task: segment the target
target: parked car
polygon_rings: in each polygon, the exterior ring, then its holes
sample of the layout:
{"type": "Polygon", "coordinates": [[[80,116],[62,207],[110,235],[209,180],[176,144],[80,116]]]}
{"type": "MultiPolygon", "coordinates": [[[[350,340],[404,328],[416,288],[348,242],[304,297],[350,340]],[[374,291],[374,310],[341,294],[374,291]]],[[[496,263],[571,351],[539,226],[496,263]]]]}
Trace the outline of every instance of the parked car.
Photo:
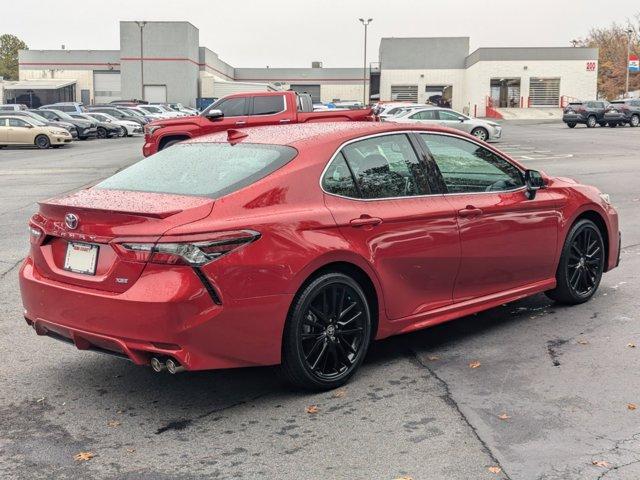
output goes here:
{"type": "Polygon", "coordinates": [[[150,122],[141,114],[133,113],[133,112],[123,107],[119,107],[99,105],[87,107],[87,113],[93,112],[107,114],[119,120],[128,121],[138,123],[141,127],[150,122]]]}
{"type": "Polygon", "coordinates": [[[427,106],[424,104],[408,102],[389,102],[385,103],[380,103],[374,106],[374,113],[382,119],[392,116],[400,112],[405,107],[423,107],[427,106]]]}
{"type": "Polygon", "coordinates": [[[617,114],[608,118],[605,115],[609,104],[605,101],[580,101],[576,102],[570,102],[565,108],[563,112],[563,121],[569,128],[573,128],[578,124],[585,124],[587,127],[592,128],[599,124],[601,126],[606,126],[608,123],[612,126],[616,126],[621,119],[621,116],[617,114]]]}
{"type": "Polygon", "coordinates": [[[64,340],[80,349],[111,353],[161,372],[281,364],[282,371],[295,385],[322,390],[343,385],[360,366],[373,340],[416,330],[543,292],[559,303],[578,304],[588,301],[597,290],[603,273],[618,266],[620,250],[619,218],[608,197],[594,187],[528,169],[505,154],[467,134],[437,127],[375,122],[332,122],[229,130],[187,141],[140,161],[92,187],[39,203],[39,211],[29,220],[30,252],[18,271],[25,318],[38,334],[64,340]]]}
{"type": "Polygon", "coordinates": [[[144,122],[143,126],[157,119],[159,117],[152,117],[148,115],[145,115],[145,113],[134,108],[128,107],[118,107],[118,109],[126,114],[133,116],[131,117],[136,117],[140,120],[144,122]]]}
{"type": "Polygon", "coordinates": [[[66,129],[62,128],[49,126],[44,123],[32,118],[12,115],[0,115],[0,147],[11,145],[29,146],[35,146],[41,149],[45,149],[51,147],[57,148],[72,141],[71,135],[66,129]]]}
{"type": "Polygon", "coordinates": [[[137,109],[150,114],[156,115],[162,118],[178,118],[186,116],[182,113],[174,111],[163,105],[157,104],[149,104],[147,105],[141,105],[137,107],[137,109]]]}
{"type": "Polygon", "coordinates": [[[34,111],[51,121],[62,121],[70,123],[74,125],[78,132],[78,139],[83,140],[97,136],[97,127],[96,122],[86,120],[72,117],[68,113],[53,109],[45,109],[41,107],[38,110],[34,111]]]}
{"type": "MultiPolygon", "coordinates": [[[[144,108],[144,109],[139,106],[131,106],[127,107],[130,111],[134,111],[139,113],[141,115],[150,120],[150,122],[162,119],[166,119],[167,117],[161,110],[154,107],[148,108],[144,108]]],[[[147,107],[146,105],[143,107],[147,107]]]]}
{"type": "Polygon", "coordinates": [[[95,112],[89,111],[86,115],[94,119],[99,122],[106,123],[119,126],[121,128],[123,136],[132,136],[135,134],[142,134],[143,132],[142,126],[137,122],[130,121],[124,120],[120,120],[108,114],[104,113],[95,112]]]}
{"type": "Polygon", "coordinates": [[[620,122],[628,124],[632,127],[636,127],[640,126],[640,99],[636,99],[628,98],[630,99],[617,100],[611,102],[611,107],[617,110],[622,118],[620,122]]]}
{"type": "Polygon", "coordinates": [[[73,118],[78,119],[85,120],[89,122],[96,122],[96,133],[98,138],[109,138],[122,136],[126,136],[126,130],[119,125],[108,122],[104,122],[100,121],[89,115],[85,113],[69,113],[73,118]]]}
{"type": "Polygon", "coordinates": [[[73,112],[82,113],[85,111],[84,104],[77,102],[59,102],[54,104],[44,105],[39,108],[48,109],[53,109],[69,113],[73,112]]]}
{"type": "Polygon", "coordinates": [[[13,111],[22,111],[27,109],[27,106],[23,104],[0,104],[0,112],[13,111]]]}
{"type": "Polygon", "coordinates": [[[145,142],[142,153],[147,156],[183,140],[218,131],[249,126],[337,121],[373,120],[374,116],[371,109],[349,110],[335,110],[313,112],[311,102],[300,102],[297,93],[293,91],[281,91],[277,92],[254,92],[230,95],[222,98],[203,111],[201,115],[169,120],[157,120],[145,126],[145,142]],[[300,110],[305,104],[309,111],[305,112],[300,110]]]}
{"type": "Polygon", "coordinates": [[[72,138],[77,139],[78,135],[76,127],[72,124],[67,122],[61,121],[51,121],[41,115],[37,113],[39,111],[25,110],[18,110],[20,111],[5,112],[8,114],[15,116],[22,116],[32,118],[40,122],[44,123],[48,126],[66,129],[71,134],[72,138]]]}
{"type": "Polygon", "coordinates": [[[467,116],[449,109],[437,107],[423,107],[419,108],[411,108],[403,113],[398,115],[386,118],[385,122],[408,123],[415,123],[429,125],[438,125],[464,131],[484,141],[492,141],[501,139],[502,129],[501,125],[495,122],[481,119],[473,118],[467,116]]]}
{"type": "Polygon", "coordinates": [[[131,106],[143,105],[148,104],[148,102],[143,100],[131,99],[133,100],[115,100],[110,102],[110,104],[114,105],[131,106]]]}

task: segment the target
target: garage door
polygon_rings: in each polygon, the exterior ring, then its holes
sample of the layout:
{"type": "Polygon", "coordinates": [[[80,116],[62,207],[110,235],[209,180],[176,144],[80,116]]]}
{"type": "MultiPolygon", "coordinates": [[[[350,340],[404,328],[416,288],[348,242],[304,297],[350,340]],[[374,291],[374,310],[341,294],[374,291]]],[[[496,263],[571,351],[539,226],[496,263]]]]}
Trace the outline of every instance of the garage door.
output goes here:
{"type": "Polygon", "coordinates": [[[290,84],[290,88],[298,93],[306,93],[310,94],[314,103],[318,103],[321,102],[321,88],[319,84],[315,85],[298,85],[290,84]]]}
{"type": "Polygon", "coordinates": [[[417,102],[418,98],[418,85],[391,85],[391,101],[398,101],[417,102]]]}
{"type": "Polygon", "coordinates": [[[121,76],[119,71],[107,71],[103,72],[94,72],[94,103],[99,104],[104,103],[108,103],[114,100],[121,100],[121,76]]]}
{"type": "Polygon", "coordinates": [[[150,103],[167,103],[167,89],[166,85],[144,85],[144,100],[150,103]]]}
{"type": "Polygon", "coordinates": [[[529,99],[531,107],[558,107],[560,98],[560,78],[530,78],[530,86],[529,99]]]}

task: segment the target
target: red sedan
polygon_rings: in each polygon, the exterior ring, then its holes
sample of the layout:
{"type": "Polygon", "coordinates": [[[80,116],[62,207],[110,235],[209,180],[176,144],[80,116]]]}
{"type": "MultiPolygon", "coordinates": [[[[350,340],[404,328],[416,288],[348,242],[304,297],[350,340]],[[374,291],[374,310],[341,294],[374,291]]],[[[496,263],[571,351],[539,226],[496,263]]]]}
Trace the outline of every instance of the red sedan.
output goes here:
{"type": "Polygon", "coordinates": [[[37,333],[74,344],[79,349],[107,352],[159,370],[179,371],[279,364],[294,384],[313,389],[333,388],[346,382],[361,364],[372,340],[427,327],[541,292],[562,303],[575,304],[587,301],[596,292],[603,274],[619,262],[620,240],[617,214],[606,193],[566,178],[554,178],[524,167],[491,146],[459,131],[392,124],[346,122],[251,128],[218,133],[181,143],[143,160],[86,190],[43,202],[29,223],[31,250],[19,273],[25,318],[37,333]]]}

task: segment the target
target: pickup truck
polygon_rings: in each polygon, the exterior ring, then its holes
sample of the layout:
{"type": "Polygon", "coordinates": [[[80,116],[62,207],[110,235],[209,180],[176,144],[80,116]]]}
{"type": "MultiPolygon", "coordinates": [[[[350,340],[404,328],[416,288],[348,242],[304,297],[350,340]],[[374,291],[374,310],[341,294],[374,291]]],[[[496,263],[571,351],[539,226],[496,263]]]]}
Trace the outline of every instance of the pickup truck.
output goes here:
{"type": "Polygon", "coordinates": [[[374,121],[375,117],[371,109],[344,110],[340,109],[317,112],[313,112],[311,102],[306,99],[304,94],[299,96],[295,91],[278,91],[276,92],[255,92],[234,94],[221,98],[199,115],[179,118],[157,120],[145,125],[145,143],[143,147],[143,155],[148,156],[183,140],[223,130],[254,126],[282,124],[336,121],[374,121]]]}

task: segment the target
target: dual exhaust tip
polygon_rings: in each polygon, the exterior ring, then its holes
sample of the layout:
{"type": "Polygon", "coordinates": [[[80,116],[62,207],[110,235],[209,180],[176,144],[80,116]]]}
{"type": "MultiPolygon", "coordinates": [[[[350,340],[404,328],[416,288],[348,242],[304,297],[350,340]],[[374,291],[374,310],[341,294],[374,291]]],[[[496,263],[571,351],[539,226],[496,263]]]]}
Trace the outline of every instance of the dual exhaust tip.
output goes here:
{"type": "Polygon", "coordinates": [[[150,364],[154,372],[159,373],[166,369],[170,374],[176,374],[185,371],[185,367],[183,366],[177,361],[171,358],[166,359],[166,360],[155,357],[151,357],[150,364]]]}

